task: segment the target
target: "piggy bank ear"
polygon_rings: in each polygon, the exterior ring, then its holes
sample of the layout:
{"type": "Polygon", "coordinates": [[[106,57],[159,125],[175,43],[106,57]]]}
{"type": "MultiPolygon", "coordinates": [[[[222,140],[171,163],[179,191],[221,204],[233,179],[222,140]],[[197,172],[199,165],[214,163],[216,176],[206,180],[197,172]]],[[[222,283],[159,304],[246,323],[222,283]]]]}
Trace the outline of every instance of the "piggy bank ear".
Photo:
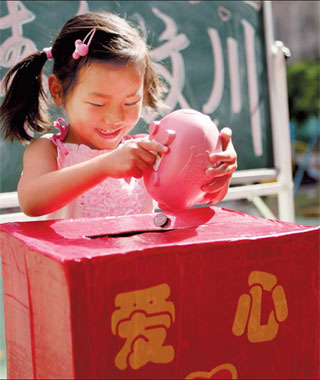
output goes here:
{"type": "Polygon", "coordinates": [[[160,121],[154,121],[150,124],[149,129],[149,133],[151,138],[155,135],[160,125],[160,121]]]}

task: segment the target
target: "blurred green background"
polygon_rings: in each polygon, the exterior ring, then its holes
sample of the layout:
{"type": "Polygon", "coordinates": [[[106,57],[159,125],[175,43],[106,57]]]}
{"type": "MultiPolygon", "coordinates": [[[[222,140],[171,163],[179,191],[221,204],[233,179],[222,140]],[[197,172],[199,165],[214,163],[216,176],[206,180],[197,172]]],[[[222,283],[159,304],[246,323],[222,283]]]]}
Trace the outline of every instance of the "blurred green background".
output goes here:
{"type": "Polygon", "coordinates": [[[294,182],[296,221],[307,225],[320,225],[319,188],[320,166],[319,150],[320,116],[320,79],[319,75],[320,69],[320,3],[316,1],[272,1],[275,38],[282,41],[291,50],[291,56],[287,61],[288,96],[292,146],[292,159],[294,182]]]}
{"type": "MultiPolygon", "coordinates": [[[[319,59],[299,59],[295,61],[293,56],[287,60],[287,75],[288,97],[290,120],[290,129],[292,153],[292,165],[294,188],[295,218],[295,222],[306,225],[320,225],[320,189],[319,185],[320,171],[320,70],[319,59]]],[[[261,216],[258,210],[254,207],[252,203],[246,200],[239,200],[230,202],[223,202],[223,206],[259,216],[261,216]]],[[[275,216],[278,217],[278,207],[277,198],[273,195],[261,197],[275,216]]]]}
{"type": "MultiPolygon", "coordinates": [[[[274,27],[274,38],[283,42],[285,46],[289,48],[291,55],[286,61],[287,69],[287,78],[292,154],[292,166],[294,186],[295,222],[307,225],[320,225],[320,194],[319,189],[320,167],[320,65],[320,3],[316,1],[271,1],[272,6],[274,27]]],[[[224,202],[222,206],[261,216],[258,210],[248,200],[240,200],[235,202],[224,202]]],[[[277,218],[278,216],[278,204],[275,196],[261,197],[277,218]]]]}

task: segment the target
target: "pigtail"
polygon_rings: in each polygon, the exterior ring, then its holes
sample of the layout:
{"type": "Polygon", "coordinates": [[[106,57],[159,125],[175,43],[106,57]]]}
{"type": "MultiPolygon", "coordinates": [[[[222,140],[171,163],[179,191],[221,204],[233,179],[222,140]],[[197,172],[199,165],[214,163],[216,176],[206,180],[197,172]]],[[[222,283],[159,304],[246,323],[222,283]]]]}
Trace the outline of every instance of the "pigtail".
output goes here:
{"type": "Polygon", "coordinates": [[[42,70],[47,58],[46,53],[42,52],[36,52],[18,63],[8,71],[4,79],[4,86],[6,93],[4,100],[0,108],[1,125],[3,137],[12,141],[15,139],[19,140],[20,142],[31,141],[32,137],[27,131],[27,129],[36,132],[42,132],[48,128],[50,124],[48,115],[47,98],[42,85],[41,76],[42,70]]]}
{"type": "Polygon", "coordinates": [[[167,88],[164,82],[160,78],[157,73],[153,62],[149,56],[150,55],[146,55],[145,73],[144,80],[144,106],[149,107],[155,111],[161,111],[168,108],[164,103],[163,98],[164,94],[167,92],[167,88]]]}

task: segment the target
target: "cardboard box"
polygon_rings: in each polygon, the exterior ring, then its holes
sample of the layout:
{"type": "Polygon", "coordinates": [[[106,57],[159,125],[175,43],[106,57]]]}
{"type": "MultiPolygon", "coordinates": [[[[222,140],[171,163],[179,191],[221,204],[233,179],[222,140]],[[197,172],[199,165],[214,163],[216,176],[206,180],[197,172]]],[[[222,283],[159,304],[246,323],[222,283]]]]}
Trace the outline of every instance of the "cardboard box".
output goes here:
{"type": "Polygon", "coordinates": [[[319,228],[268,220],[216,207],[206,207],[173,214],[154,214],[91,219],[72,219],[49,221],[11,223],[0,225],[7,352],[8,378],[101,379],[114,378],[211,378],[242,379],[317,378],[319,374],[319,228]]]}

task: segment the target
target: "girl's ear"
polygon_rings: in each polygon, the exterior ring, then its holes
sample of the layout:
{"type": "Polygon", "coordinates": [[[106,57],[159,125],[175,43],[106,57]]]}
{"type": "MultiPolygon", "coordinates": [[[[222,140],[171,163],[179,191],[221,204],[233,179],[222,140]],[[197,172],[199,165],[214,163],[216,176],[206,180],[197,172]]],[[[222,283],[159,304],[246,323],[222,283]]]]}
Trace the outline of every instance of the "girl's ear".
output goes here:
{"type": "Polygon", "coordinates": [[[63,105],[63,91],[62,86],[60,81],[55,74],[51,74],[48,79],[48,82],[49,90],[54,101],[57,106],[59,106],[63,105]]]}

